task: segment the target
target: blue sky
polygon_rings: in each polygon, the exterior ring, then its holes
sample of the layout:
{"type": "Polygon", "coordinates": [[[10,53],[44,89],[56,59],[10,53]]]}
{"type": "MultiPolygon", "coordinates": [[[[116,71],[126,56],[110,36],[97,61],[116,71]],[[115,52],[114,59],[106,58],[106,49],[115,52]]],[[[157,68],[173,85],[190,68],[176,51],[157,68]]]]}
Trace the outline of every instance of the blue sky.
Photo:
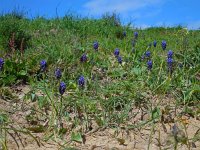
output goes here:
{"type": "Polygon", "coordinates": [[[123,23],[128,23],[126,22],[132,21],[133,25],[144,28],[154,26],[168,26],[181,25],[186,26],[190,29],[195,29],[200,28],[200,0],[1,0],[0,9],[0,13],[6,13],[12,11],[13,9],[24,10],[27,12],[27,16],[33,18],[31,17],[41,16],[49,18],[56,16],[56,8],[58,16],[64,16],[67,12],[71,12],[79,14],[84,17],[84,16],[88,16],[94,18],[99,18],[103,14],[107,12],[115,12],[119,13],[123,23]]]}

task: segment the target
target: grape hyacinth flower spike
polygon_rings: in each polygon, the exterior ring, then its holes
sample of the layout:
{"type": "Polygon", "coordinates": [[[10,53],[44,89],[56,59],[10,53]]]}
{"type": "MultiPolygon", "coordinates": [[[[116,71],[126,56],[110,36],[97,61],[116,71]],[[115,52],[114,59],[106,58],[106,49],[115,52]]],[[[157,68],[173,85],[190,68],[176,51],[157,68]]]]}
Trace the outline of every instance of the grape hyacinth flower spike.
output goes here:
{"type": "Polygon", "coordinates": [[[60,69],[58,67],[55,72],[55,76],[58,80],[59,79],[62,77],[62,73],[60,69]]]}
{"type": "Polygon", "coordinates": [[[136,40],[138,37],[138,32],[134,32],[134,36],[136,40]]]}
{"type": "Polygon", "coordinates": [[[167,56],[168,54],[168,58],[172,58],[173,56],[173,51],[171,50],[169,50],[167,56]]]}
{"type": "Polygon", "coordinates": [[[87,55],[85,54],[83,54],[80,59],[81,62],[86,62],[87,60],[87,55]]]}
{"type": "Polygon", "coordinates": [[[123,57],[119,56],[117,58],[119,64],[122,64],[122,58],[123,57]]]}
{"type": "Polygon", "coordinates": [[[161,44],[163,50],[165,50],[167,45],[166,41],[163,40],[161,44]]]}
{"type": "Polygon", "coordinates": [[[83,75],[81,75],[78,80],[78,84],[81,88],[82,87],[85,85],[85,79],[83,75]]]}
{"type": "Polygon", "coordinates": [[[93,44],[93,48],[97,51],[99,46],[99,43],[98,42],[94,42],[93,44]]]}
{"type": "Polygon", "coordinates": [[[4,62],[3,58],[0,58],[0,72],[3,68],[4,62]]]}
{"type": "Polygon", "coordinates": [[[151,54],[151,52],[150,51],[146,51],[145,54],[146,57],[149,58],[151,54]]]}
{"type": "Polygon", "coordinates": [[[114,52],[115,57],[118,57],[120,52],[119,49],[120,48],[116,48],[114,52]]]}
{"type": "Polygon", "coordinates": [[[173,61],[173,59],[172,58],[168,58],[167,60],[168,70],[170,73],[171,75],[172,73],[173,61]]]}
{"type": "Polygon", "coordinates": [[[123,36],[126,37],[127,35],[126,31],[123,31],[123,36]]]}
{"type": "Polygon", "coordinates": [[[153,64],[152,60],[148,60],[147,65],[148,70],[151,70],[153,65],[153,64]]]}
{"type": "Polygon", "coordinates": [[[157,41],[154,41],[153,44],[154,47],[158,46],[157,45],[157,41]]]}
{"type": "Polygon", "coordinates": [[[42,72],[46,70],[47,66],[47,62],[44,60],[43,59],[40,63],[40,68],[42,72]]]}
{"type": "Polygon", "coordinates": [[[61,82],[59,88],[59,92],[62,96],[63,95],[66,89],[66,84],[63,82],[61,82]]]}

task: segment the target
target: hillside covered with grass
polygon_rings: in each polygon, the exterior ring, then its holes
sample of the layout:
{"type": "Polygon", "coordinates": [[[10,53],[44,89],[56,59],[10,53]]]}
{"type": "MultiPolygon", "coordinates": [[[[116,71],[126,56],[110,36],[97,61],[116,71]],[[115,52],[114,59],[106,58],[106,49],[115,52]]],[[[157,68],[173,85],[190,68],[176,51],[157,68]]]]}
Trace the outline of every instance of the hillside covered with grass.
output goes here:
{"type": "Polygon", "coordinates": [[[139,145],[153,150],[152,142],[155,145],[156,133],[163,134],[158,140],[157,148],[167,147],[161,142],[171,138],[164,138],[164,134],[173,138],[172,142],[166,146],[173,147],[184,146],[188,149],[200,146],[200,101],[200,30],[188,30],[182,27],[164,28],[165,27],[141,29],[134,28],[134,24],[122,25],[117,15],[106,15],[99,19],[80,18],[73,15],[68,15],[62,18],[48,19],[40,17],[33,19],[28,19],[19,14],[0,15],[0,136],[1,148],[5,149],[13,146],[20,147],[26,147],[14,134],[22,134],[32,138],[38,145],[42,146],[41,141],[49,141],[60,142],[57,147],[65,149],[71,146],[78,149],[84,147],[89,139],[88,134],[93,134],[113,130],[115,131],[112,137],[120,145],[119,149],[128,149],[126,137],[117,137],[123,132],[134,134],[149,127],[149,131],[146,135],[148,143],[139,145]],[[17,115],[20,111],[21,117],[17,115]]]}

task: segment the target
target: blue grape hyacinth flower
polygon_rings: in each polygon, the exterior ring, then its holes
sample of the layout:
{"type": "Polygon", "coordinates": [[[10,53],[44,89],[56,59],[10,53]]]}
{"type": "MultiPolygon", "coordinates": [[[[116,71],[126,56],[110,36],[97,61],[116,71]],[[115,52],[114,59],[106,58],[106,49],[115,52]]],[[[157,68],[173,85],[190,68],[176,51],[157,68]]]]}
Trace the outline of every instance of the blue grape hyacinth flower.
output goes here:
{"type": "Polygon", "coordinates": [[[161,43],[162,49],[165,50],[167,45],[166,41],[163,40],[161,43]]]}
{"type": "Polygon", "coordinates": [[[57,79],[60,79],[62,77],[62,73],[60,69],[58,67],[55,71],[55,75],[57,79]]]}
{"type": "Polygon", "coordinates": [[[152,60],[148,60],[147,65],[148,70],[151,70],[153,65],[153,64],[152,60]]]}
{"type": "Polygon", "coordinates": [[[136,40],[138,37],[138,32],[134,32],[134,36],[136,40]]]}
{"type": "Polygon", "coordinates": [[[78,84],[81,88],[82,87],[85,85],[85,79],[83,75],[81,75],[78,80],[78,84]]]}
{"type": "Polygon", "coordinates": [[[169,50],[167,56],[168,54],[168,58],[172,58],[173,56],[173,51],[171,50],[169,50]]]}
{"type": "Polygon", "coordinates": [[[150,51],[146,51],[145,54],[145,56],[149,58],[151,54],[151,52],[150,51]]]}
{"type": "Polygon", "coordinates": [[[123,31],[123,36],[126,37],[127,35],[126,31],[123,31]]]}
{"type": "Polygon", "coordinates": [[[93,44],[93,48],[96,50],[98,50],[99,44],[98,42],[94,42],[93,44]]]}
{"type": "Polygon", "coordinates": [[[3,58],[0,58],[0,72],[3,68],[4,62],[3,58]]]}
{"type": "Polygon", "coordinates": [[[115,57],[118,57],[120,53],[119,48],[116,48],[114,52],[115,57]]]}
{"type": "Polygon", "coordinates": [[[123,57],[119,56],[117,58],[118,63],[121,64],[122,64],[122,58],[123,57]]]}
{"type": "Polygon", "coordinates": [[[41,71],[45,71],[47,67],[47,62],[44,60],[43,59],[40,63],[40,67],[41,71]]]}
{"type": "Polygon", "coordinates": [[[172,58],[168,58],[167,61],[168,70],[170,73],[171,75],[172,73],[173,61],[173,59],[172,58]]]}
{"type": "Polygon", "coordinates": [[[86,62],[87,60],[87,55],[85,54],[83,54],[80,59],[81,62],[86,62]]]}
{"type": "Polygon", "coordinates": [[[153,44],[154,47],[158,46],[157,45],[157,41],[154,41],[153,44]]]}
{"type": "Polygon", "coordinates": [[[173,61],[173,59],[172,58],[168,58],[167,61],[168,67],[172,67],[173,61]]]}
{"type": "Polygon", "coordinates": [[[59,92],[62,96],[63,95],[66,89],[66,84],[63,82],[61,82],[59,88],[59,92]]]}

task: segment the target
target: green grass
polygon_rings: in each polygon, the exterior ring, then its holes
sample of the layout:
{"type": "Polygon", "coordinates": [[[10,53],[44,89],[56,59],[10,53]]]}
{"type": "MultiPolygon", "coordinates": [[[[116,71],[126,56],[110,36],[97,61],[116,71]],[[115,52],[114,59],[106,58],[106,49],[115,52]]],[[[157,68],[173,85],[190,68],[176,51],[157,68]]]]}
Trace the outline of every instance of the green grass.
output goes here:
{"type": "MultiPolygon", "coordinates": [[[[0,73],[0,84],[2,89],[6,86],[10,86],[22,84],[28,84],[32,90],[25,96],[25,101],[37,101],[39,108],[32,111],[39,111],[50,110],[50,114],[41,114],[39,116],[49,120],[48,128],[45,131],[49,137],[53,128],[55,137],[62,133],[57,128],[59,118],[62,117],[63,123],[69,121],[73,123],[73,128],[79,126],[83,126],[87,129],[81,132],[81,134],[90,130],[90,125],[93,120],[97,123],[99,127],[116,127],[124,124],[131,128],[134,127],[142,126],[143,122],[139,122],[133,126],[128,125],[128,121],[135,115],[130,113],[135,106],[143,109],[152,115],[152,120],[146,120],[146,123],[161,117],[159,106],[153,109],[151,95],[157,95],[163,97],[166,95],[173,97],[178,105],[186,109],[194,106],[199,111],[191,113],[199,115],[200,109],[199,105],[200,95],[200,30],[192,31],[181,27],[165,28],[150,28],[142,30],[134,28],[130,26],[122,26],[116,16],[105,16],[99,20],[78,17],[70,15],[57,19],[47,19],[39,17],[31,20],[10,15],[2,15],[0,18],[0,57],[5,59],[5,63],[3,69],[0,73]],[[167,52],[171,49],[174,53],[173,73],[170,75],[167,69],[167,52]],[[141,58],[148,49],[151,53],[151,59],[153,62],[153,67],[150,72],[147,68],[147,59],[141,60],[141,58]],[[60,96],[58,89],[60,81],[64,81],[68,85],[64,96],[60,96]],[[47,69],[45,73],[39,73],[40,65],[39,64],[41,60],[46,60],[48,65],[47,69]],[[123,63],[119,64],[113,54],[115,48],[119,48],[123,63]],[[78,86],[78,79],[80,75],[84,75],[86,83],[83,89],[78,86]],[[62,78],[58,81],[54,76],[54,70],[59,67],[62,71],[62,78]],[[15,44],[14,50],[9,47],[8,43],[14,32],[15,34],[14,40],[15,44]],[[135,30],[140,34],[134,47],[132,45],[135,30]],[[80,58],[83,53],[87,54],[88,58],[87,62],[81,63],[80,58]],[[93,49],[93,42],[98,40],[99,44],[98,52],[93,49]],[[166,50],[162,50],[161,43],[162,40],[166,40],[167,44],[166,50]],[[147,46],[155,40],[157,41],[157,47],[147,46]],[[127,36],[123,38],[123,31],[127,31],[127,36]],[[75,118],[71,118],[69,114],[75,114],[75,118]],[[178,67],[181,63],[182,67],[178,67]],[[42,77],[37,77],[42,74],[42,77]]],[[[73,133],[72,140],[81,141],[79,133],[73,133]]],[[[1,118],[0,123],[6,125],[6,120],[1,118]]],[[[5,118],[3,111],[1,116],[5,118]]]]}

